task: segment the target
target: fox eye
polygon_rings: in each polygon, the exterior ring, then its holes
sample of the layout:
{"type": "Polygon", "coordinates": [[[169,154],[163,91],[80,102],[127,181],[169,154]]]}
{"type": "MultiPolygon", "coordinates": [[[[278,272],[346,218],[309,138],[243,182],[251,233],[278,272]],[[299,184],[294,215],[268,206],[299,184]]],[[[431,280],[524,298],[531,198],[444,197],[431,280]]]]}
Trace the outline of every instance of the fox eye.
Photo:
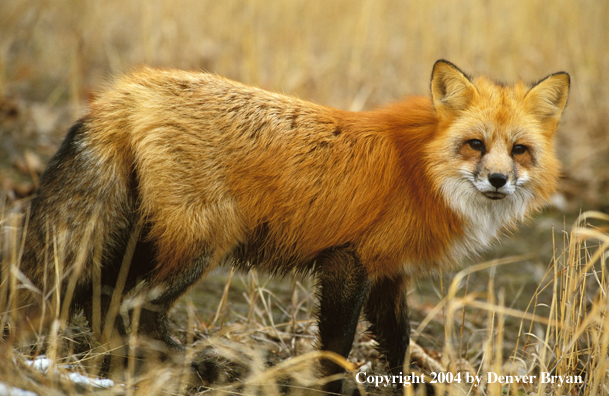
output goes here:
{"type": "Polygon", "coordinates": [[[484,143],[481,140],[477,139],[472,139],[467,142],[472,149],[475,150],[480,151],[484,151],[485,149],[484,143]]]}
{"type": "Polygon", "coordinates": [[[528,147],[524,145],[516,144],[518,145],[514,145],[512,149],[512,155],[520,155],[525,153],[528,149],[528,147]]]}

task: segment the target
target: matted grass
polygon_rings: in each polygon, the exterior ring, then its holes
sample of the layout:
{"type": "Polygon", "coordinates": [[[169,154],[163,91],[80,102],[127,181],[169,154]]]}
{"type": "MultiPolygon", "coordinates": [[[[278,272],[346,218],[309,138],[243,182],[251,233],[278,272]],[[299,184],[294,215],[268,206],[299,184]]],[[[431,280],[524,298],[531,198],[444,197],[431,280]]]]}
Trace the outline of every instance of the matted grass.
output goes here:
{"type": "MultiPolygon", "coordinates": [[[[275,283],[254,273],[235,276],[231,271],[224,284],[213,275],[206,281],[222,290],[213,297],[218,304],[199,311],[194,303],[210,296],[195,289],[179,302],[172,316],[175,335],[188,347],[185,359],[156,360],[155,345],[130,335],[127,364],[105,375],[116,381],[113,387],[103,389],[69,380],[70,372],[97,378],[104,353],[120,346],[120,340],[100,346],[81,316],[67,322],[66,301],[50,301],[47,326],[12,326],[19,303],[8,291],[7,284],[24,285],[28,282],[18,276],[9,276],[0,288],[0,302],[11,309],[0,309],[5,330],[0,347],[0,383],[46,395],[103,394],[163,395],[168,394],[313,394],[315,387],[324,382],[317,374],[317,360],[326,353],[316,351],[316,325],[313,281],[309,279],[291,278],[275,283]],[[31,360],[42,355],[49,359],[50,367],[43,373],[31,367],[31,360]],[[189,367],[192,360],[204,362],[204,371],[210,376],[202,378],[189,367]]],[[[469,266],[453,276],[436,306],[428,310],[425,319],[415,323],[410,357],[428,381],[436,380],[436,386],[451,395],[545,395],[598,395],[609,390],[609,331],[606,262],[609,255],[609,215],[588,211],[579,218],[569,233],[563,233],[564,247],[555,249],[555,255],[537,289],[523,292],[531,299],[526,310],[513,308],[503,288],[495,288],[495,269],[526,259],[519,256],[493,260],[469,266]],[[442,350],[422,348],[417,344],[421,336],[433,331],[428,325],[436,320],[444,329],[442,350]],[[486,273],[486,292],[471,291],[470,279],[478,272],[486,273]],[[517,318],[516,324],[507,324],[507,318],[517,318]]],[[[337,358],[351,372],[347,374],[347,388],[359,388],[362,394],[391,394],[390,388],[375,386],[374,377],[388,375],[383,361],[374,348],[374,340],[365,332],[366,324],[361,323],[349,361],[337,358]]],[[[18,274],[19,242],[14,238],[12,216],[5,214],[2,220],[3,252],[9,252],[2,261],[3,274],[18,274]]],[[[123,315],[136,306],[132,327],[137,326],[137,301],[128,298],[116,311],[123,315]]],[[[405,395],[413,394],[413,387],[405,387],[405,395]]],[[[403,374],[410,375],[413,369],[407,368],[403,374]]]]}

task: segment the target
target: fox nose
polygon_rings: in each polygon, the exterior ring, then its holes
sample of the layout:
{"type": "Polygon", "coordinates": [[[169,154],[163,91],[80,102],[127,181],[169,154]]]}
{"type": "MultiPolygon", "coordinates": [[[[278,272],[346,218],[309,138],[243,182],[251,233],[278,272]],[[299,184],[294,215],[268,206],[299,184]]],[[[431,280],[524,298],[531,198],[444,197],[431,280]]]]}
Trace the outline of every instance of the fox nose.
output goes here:
{"type": "Polygon", "coordinates": [[[507,176],[501,173],[493,173],[488,176],[488,179],[492,186],[498,189],[505,185],[507,181],[507,176]]]}

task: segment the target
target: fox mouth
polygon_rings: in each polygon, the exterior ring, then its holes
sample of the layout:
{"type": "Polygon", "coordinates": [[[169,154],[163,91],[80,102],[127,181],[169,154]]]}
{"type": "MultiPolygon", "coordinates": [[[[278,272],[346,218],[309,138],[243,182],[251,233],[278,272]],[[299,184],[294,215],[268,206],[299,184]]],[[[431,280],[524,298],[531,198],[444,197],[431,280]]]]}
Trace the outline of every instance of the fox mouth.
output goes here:
{"type": "Polygon", "coordinates": [[[493,200],[499,200],[504,198],[507,194],[496,191],[489,191],[481,193],[486,197],[493,200]]]}

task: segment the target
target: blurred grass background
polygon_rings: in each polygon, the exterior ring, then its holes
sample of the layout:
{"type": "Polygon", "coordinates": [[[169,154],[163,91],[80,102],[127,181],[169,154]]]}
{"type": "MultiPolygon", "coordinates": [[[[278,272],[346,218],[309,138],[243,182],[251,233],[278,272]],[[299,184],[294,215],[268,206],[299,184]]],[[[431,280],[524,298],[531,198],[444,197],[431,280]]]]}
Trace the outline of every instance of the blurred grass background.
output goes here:
{"type": "Polygon", "coordinates": [[[439,58],[448,59],[468,73],[485,73],[503,81],[525,80],[535,81],[555,71],[568,71],[572,78],[572,91],[557,145],[564,168],[563,192],[573,210],[582,204],[595,207],[609,204],[609,87],[604,77],[609,67],[609,1],[535,0],[506,2],[495,0],[421,2],[412,0],[336,0],[318,1],[296,0],[161,0],[155,1],[133,0],[13,0],[0,2],[0,127],[4,172],[22,157],[24,149],[44,143],[52,147],[40,151],[45,163],[71,123],[83,113],[87,98],[111,76],[141,64],[211,71],[250,84],[345,109],[359,110],[371,108],[410,94],[427,94],[432,63],[439,58]],[[28,128],[11,128],[7,121],[15,111],[43,119],[28,128]]]}

